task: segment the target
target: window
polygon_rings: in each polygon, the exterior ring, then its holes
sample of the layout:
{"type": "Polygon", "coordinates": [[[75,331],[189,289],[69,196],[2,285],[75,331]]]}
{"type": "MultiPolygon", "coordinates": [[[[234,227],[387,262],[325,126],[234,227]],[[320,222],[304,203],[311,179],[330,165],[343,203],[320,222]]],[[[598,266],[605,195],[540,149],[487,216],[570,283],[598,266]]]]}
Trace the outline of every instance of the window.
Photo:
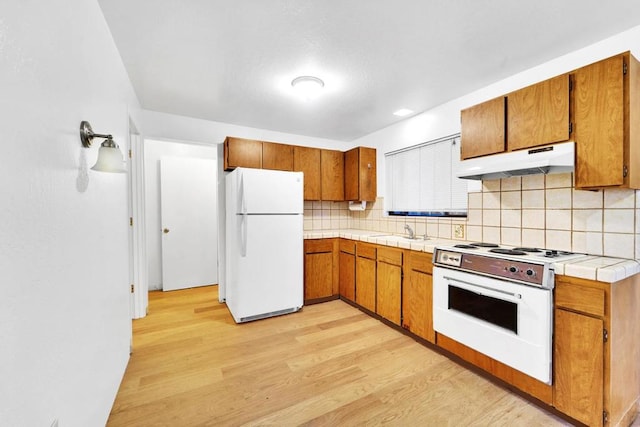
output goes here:
{"type": "Polygon", "coordinates": [[[467,206],[467,182],[456,177],[457,170],[460,160],[460,135],[454,135],[385,154],[386,184],[385,210],[391,215],[428,216],[446,216],[451,217],[466,216],[467,206]]]}

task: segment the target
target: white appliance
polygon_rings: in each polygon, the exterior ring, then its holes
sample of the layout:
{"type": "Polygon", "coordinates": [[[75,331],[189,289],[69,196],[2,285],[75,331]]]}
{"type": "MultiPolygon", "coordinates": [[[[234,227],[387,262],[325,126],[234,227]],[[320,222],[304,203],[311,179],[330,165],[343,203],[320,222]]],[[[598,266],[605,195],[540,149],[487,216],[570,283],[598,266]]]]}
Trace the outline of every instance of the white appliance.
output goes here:
{"type": "Polygon", "coordinates": [[[240,323],[298,311],[303,306],[303,173],[243,168],[237,168],[226,176],[226,232],[225,281],[220,298],[225,301],[235,321],[240,323]]]}
{"type": "Polygon", "coordinates": [[[496,179],[535,174],[547,174],[573,172],[575,161],[575,142],[565,142],[545,146],[485,156],[460,161],[457,177],[464,179],[481,180],[496,179]]]}
{"type": "Polygon", "coordinates": [[[555,280],[554,262],[578,258],[585,255],[533,248],[504,248],[488,243],[458,244],[451,247],[437,247],[434,252],[433,285],[433,324],[436,331],[547,384],[552,384],[553,289],[555,280]]]}

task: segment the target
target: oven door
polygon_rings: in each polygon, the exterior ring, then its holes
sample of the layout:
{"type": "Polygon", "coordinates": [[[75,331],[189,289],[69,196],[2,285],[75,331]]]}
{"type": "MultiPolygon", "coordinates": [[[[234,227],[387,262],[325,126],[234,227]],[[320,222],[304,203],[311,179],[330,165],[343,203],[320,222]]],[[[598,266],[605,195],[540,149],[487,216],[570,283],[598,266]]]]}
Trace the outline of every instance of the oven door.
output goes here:
{"type": "Polygon", "coordinates": [[[440,333],[547,384],[551,384],[552,342],[552,291],[442,267],[433,267],[433,322],[435,331],[440,333]]]}

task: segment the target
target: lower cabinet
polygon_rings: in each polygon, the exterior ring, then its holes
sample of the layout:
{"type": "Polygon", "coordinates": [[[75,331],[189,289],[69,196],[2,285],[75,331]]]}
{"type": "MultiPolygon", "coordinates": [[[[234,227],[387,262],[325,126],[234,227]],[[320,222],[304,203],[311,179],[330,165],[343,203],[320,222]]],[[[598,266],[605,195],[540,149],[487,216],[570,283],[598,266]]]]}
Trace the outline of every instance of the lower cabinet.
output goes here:
{"type": "Polygon", "coordinates": [[[432,254],[410,251],[407,257],[408,259],[405,266],[406,278],[403,285],[402,294],[402,327],[420,337],[425,339],[430,342],[435,343],[435,332],[433,328],[432,309],[432,284],[433,280],[432,275],[432,254]]]}
{"type": "Polygon", "coordinates": [[[339,293],[341,297],[350,301],[355,302],[355,288],[356,266],[355,243],[354,241],[344,239],[340,239],[339,244],[339,293]]]}
{"type": "Polygon", "coordinates": [[[360,242],[356,242],[356,277],[355,302],[359,305],[373,312],[376,312],[376,246],[371,244],[360,242]]]}
{"type": "Polygon", "coordinates": [[[377,281],[376,294],[376,313],[388,320],[398,325],[401,325],[401,308],[403,269],[403,250],[386,247],[379,247],[377,250],[377,266],[376,277],[377,281]]]}
{"type": "Polygon", "coordinates": [[[640,390],[640,312],[637,308],[640,303],[640,280],[637,275],[618,282],[608,283],[556,275],[554,321],[554,367],[553,406],[561,412],[589,426],[616,425],[629,425],[638,409],[638,395],[640,390]]]}
{"type": "Polygon", "coordinates": [[[316,302],[320,302],[338,296],[338,264],[337,260],[338,254],[338,239],[309,239],[304,241],[304,296],[305,304],[316,302]]]}

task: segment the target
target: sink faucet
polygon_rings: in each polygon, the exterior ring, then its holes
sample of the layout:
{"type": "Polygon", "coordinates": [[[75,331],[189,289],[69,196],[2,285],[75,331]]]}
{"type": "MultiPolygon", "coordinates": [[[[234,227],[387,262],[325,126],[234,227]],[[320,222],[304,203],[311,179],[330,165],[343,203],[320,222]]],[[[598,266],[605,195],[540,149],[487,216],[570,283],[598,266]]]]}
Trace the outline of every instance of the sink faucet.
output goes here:
{"type": "Polygon", "coordinates": [[[404,230],[408,232],[409,236],[410,239],[414,239],[415,235],[414,230],[407,224],[404,225],[404,230]]]}

